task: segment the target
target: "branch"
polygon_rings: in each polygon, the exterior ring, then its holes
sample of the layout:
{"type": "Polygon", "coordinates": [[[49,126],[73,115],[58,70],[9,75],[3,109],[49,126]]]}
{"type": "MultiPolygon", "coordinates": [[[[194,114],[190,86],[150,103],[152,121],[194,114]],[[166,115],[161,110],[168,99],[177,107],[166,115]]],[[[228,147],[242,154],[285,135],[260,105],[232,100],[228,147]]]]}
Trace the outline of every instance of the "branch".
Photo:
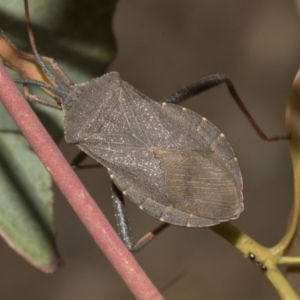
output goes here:
{"type": "Polygon", "coordinates": [[[58,148],[44,128],[14,83],[1,63],[0,64],[0,98],[6,108],[28,141],[32,148],[40,159],[67,200],[72,207],[99,247],[125,282],[137,299],[163,299],[162,297],[135,259],[124,245],[107,220],[65,159],[58,148]]]}

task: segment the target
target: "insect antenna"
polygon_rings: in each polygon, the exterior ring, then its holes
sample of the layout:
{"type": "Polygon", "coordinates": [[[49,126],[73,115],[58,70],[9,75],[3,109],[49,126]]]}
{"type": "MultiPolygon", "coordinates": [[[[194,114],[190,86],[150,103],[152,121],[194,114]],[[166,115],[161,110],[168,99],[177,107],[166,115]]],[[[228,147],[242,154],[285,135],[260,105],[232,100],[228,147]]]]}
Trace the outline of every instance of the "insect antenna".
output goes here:
{"type": "MultiPolygon", "coordinates": [[[[59,105],[61,105],[62,100],[69,94],[71,88],[74,84],[72,82],[67,76],[60,68],[54,60],[50,59],[49,63],[53,69],[57,74],[59,78],[54,75],[46,65],[37,50],[34,36],[30,18],[28,0],[24,0],[24,3],[26,19],[27,27],[30,43],[36,63],[37,63],[44,73],[44,74],[50,81],[54,83],[54,85],[45,82],[27,78],[21,78],[14,81],[22,84],[28,84],[38,86],[44,88],[48,90],[54,94],[59,105]]],[[[33,96],[29,95],[28,100],[33,100],[35,101],[33,96]]],[[[44,100],[39,102],[45,104],[44,100]]],[[[57,109],[58,107],[53,106],[57,109]]]]}
{"type": "Polygon", "coordinates": [[[29,38],[31,47],[36,61],[37,63],[42,69],[47,77],[56,83],[57,81],[57,79],[51,72],[45,64],[42,59],[36,48],[35,40],[31,23],[29,11],[28,0],[24,0],[25,11],[27,28],[29,38]]]}

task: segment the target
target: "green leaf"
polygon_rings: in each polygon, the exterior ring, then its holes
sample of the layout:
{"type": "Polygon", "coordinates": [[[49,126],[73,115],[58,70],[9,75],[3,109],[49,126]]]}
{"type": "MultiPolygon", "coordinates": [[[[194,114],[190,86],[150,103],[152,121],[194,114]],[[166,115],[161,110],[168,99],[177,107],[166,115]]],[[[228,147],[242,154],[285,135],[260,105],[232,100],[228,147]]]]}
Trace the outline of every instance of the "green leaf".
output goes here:
{"type": "Polygon", "coordinates": [[[11,118],[2,108],[0,111],[0,189],[1,193],[0,200],[0,228],[1,236],[5,239],[7,243],[27,260],[40,269],[46,272],[53,271],[57,266],[59,259],[54,244],[54,229],[52,224],[53,210],[53,195],[51,189],[51,179],[44,167],[35,155],[11,118]]]}
{"type": "MultiPolygon", "coordinates": [[[[0,233],[10,246],[32,264],[44,272],[51,272],[57,268],[59,261],[54,241],[55,237],[53,225],[53,205],[50,176],[41,164],[1,104],[0,112],[0,233]]],[[[113,11],[116,1],[110,0],[99,1],[89,0],[83,1],[49,0],[29,1],[30,11],[35,38],[40,54],[54,58],[62,68],[76,83],[86,81],[93,77],[102,75],[115,53],[115,45],[111,27],[113,11]]],[[[23,2],[12,0],[8,2],[0,3],[0,27],[18,48],[31,53],[26,27],[23,2]]],[[[50,108],[34,105],[38,115],[53,138],[57,143],[63,134],[63,121],[61,112],[50,108]]],[[[35,87],[30,93],[42,95],[35,87]]]]}

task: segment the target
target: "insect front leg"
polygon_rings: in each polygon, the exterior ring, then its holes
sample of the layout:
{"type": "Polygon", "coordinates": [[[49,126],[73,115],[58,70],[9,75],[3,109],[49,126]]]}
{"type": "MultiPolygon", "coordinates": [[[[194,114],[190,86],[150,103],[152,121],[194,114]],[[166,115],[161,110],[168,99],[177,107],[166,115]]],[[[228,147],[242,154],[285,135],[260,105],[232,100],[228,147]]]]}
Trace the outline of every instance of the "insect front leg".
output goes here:
{"type": "Polygon", "coordinates": [[[102,165],[98,163],[92,164],[81,165],[81,164],[88,156],[85,152],[81,151],[72,159],[72,160],[70,164],[73,169],[87,169],[96,168],[100,168],[104,167],[102,165]]]}
{"type": "Polygon", "coordinates": [[[133,242],[133,238],[130,227],[127,213],[122,192],[120,191],[114,183],[112,183],[112,197],[114,210],[120,237],[130,252],[137,252],[152,240],[156,235],[170,225],[166,223],[164,223],[151,232],[149,232],[142,237],[135,245],[133,242]]]}
{"type": "Polygon", "coordinates": [[[56,98],[56,102],[50,100],[36,95],[31,94],[28,89],[27,84],[39,86],[39,87],[44,88],[50,91],[53,91],[54,87],[53,87],[49,84],[48,83],[35,80],[26,78],[19,78],[21,79],[16,79],[15,82],[23,84],[24,91],[24,95],[27,101],[31,102],[35,102],[44,105],[55,109],[62,110],[62,109],[56,98]]]}
{"type": "Polygon", "coordinates": [[[87,154],[85,152],[81,151],[72,159],[72,160],[70,164],[73,168],[78,168],[82,167],[80,165],[84,159],[85,160],[87,158],[87,154]]]}
{"type": "Polygon", "coordinates": [[[269,141],[274,141],[284,139],[289,139],[289,136],[272,136],[270,137],[266,135],[253,118],[239,96],[231,80],[226,75],[222,74],[215,74],[203,78],[199,81],[193,83],[185,87],[170,95],[164,99],[165,102],[170,103],[176,104],[188,99],[200,93],[209,89],[217,86],[223,83],[225,83],[227,87],[229,92],[236,103],[240,109],[255,131],[262,140],[269,141]]]}
{"type": "Polygon", "coordinates": [[[71,86],[75,84],[69,79],[69,77],[67,75],[58,64],[53,58],[47,58],[47,60],[52,68],[55,72],[58,77],[62,80],[62,82],[68,86],[71,86]]]}

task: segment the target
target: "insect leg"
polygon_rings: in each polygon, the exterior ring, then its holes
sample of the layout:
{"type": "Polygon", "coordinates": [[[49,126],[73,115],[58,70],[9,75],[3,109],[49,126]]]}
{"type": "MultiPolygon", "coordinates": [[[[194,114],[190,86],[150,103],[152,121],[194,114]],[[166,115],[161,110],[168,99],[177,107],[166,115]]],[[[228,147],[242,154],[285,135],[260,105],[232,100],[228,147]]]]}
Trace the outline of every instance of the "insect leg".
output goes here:
{"type": "Polygon", "coordinates": [[[27,93],[26,92],[25,97],[26,99],[31,102],[35,102],[55,109],[61,110],[61,106],[54,102],[48,100],[48,99],[27,93]]]}
{"type": "Polygon", "coordinates": [[[129,224],[123,196],[119,189],[118,189],[114,183],[112,183],[112,194],[113,206],[115,211],[115,215],[119,232],[119,234],[122,240],[126,246],[131,252],[134,247],[133,244],[133,239],[131,231],[129,224]]]}
{"type": "Polygon", "coordinates": [[[62,89],[54,87],[49,84],[45,82],[27,78],[19,78],[21,79],[16,79],[15,82],[18,83],[23,84],[24,88],[24,93],[27,100],[39,103],[56,109],[62,110],[62,108],[60,104],[61,100],[59,99],[66,97],[66,91],[62,89]],[[52,101],[42,97],[30,94],[27,87],[26,88],[26,84],[38,86],[49,91],[53,94],[52,96],[56,101],[56,103],[52,101]]]}
{"type": "Polygon", "coordinates": [[[115,212],[119,234],[124,243],[128,249],[132,252],[137,252],[152,240],[155,236],[170,224],[164,223],[158,227],[154,231],[146,233],[134,246],[131,230],[129,224],[128,216],[127,214],[123,196],[122,192],[118,189],[114,183],[112,185],[112,196],[113,204],[115,212]]]}
{"type": "Polygon", "coordinates": [[[88,155],[82,151],[80,151],[73,159],[70,164],[73,169],[85,169],[96,168],[103,167],[102,165],[98,163],[96,164],[80,165],[81,163],[88,155]]]}
{"type": "Polygon", "coordinates": [[[71,164],[72,167],[78,167],[83,160],[87,157],[87,154],[85,152],[81,151],[72,159],[72,160],[70,164],[71,164]]]}
{"type": "Polygon", "coordinates": [[[185,87],[170,95],[164,99],[165,102],[170,103],[176,104],[181,102],[197,94],[224,83],[226,84],[229,92],[236,103],[251,125],[262,140],[273,141],[283,139],[288,139],[290,136],[272,136],[270,137],[265,134],[255,121],[242,101],[235,88],[232,82],[226,75],[220,74],[215,74],[203,78],[199,81],[193,83],[185,87]]]}
{"type": "Polygon", "coordinates": [[[60,105],[45,98],[25,92],[25,94],[24,95],[27,101],[32,102],[38,103],[43,105],[46,106],[56,109],[60,110],[62,109],[60,105]]]}
{"type": "Polygon", "coordinates": [[[30,79],[19,79],[15,80],[16,83],[20,83],[24,84],[23,87],[24,91],[24,95],[28,102],[35,102],[41,104],[55,109],[62,110],[62,107],[58,103],[42,97],[36,95],[30,94],[26,84],[34,84],[47,89],[48,87],[52,87],[49,84],[42,82],[30,79]]]}
{"type": "Polygon", "coordinates": [[[67,86],[71,86],[75,84],[69,79],[69,77],[67,75],[61,68],[55,60],[51,58],[47,60],[50,65],[56,74],[56,75],[60,77],[60,78],[67,86]]]}

